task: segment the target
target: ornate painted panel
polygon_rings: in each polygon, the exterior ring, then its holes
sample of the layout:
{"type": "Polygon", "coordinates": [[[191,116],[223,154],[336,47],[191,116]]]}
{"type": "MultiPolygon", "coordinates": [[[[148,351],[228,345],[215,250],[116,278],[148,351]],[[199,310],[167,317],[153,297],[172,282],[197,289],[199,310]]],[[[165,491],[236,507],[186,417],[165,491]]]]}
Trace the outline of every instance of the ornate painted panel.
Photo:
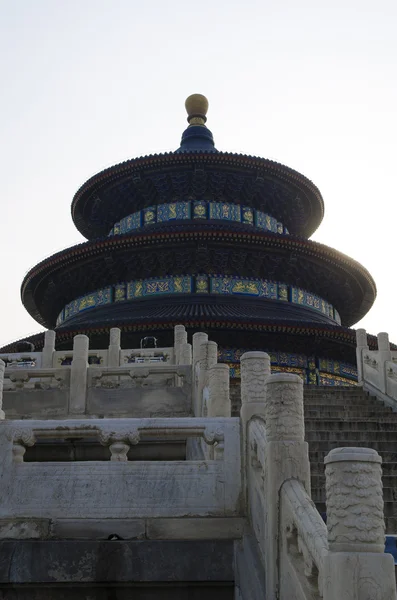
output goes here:
{"type": "Polygon", "coordinates": [[[198,200],[193,202],[193,218],[196,219],[206,219],[208,216],[207,206],[207,202],[206,202],[202,200],[198,200]]]}
{"type": "Polygon", "coordinates": [[[273,299],[277,299],[277,283],[264,280],[255,280],[232,277],[212,276],[214,277],[210,277],[210,287],[211,293],[226,295],[233,294],[238,294],[262,297],[273,299]]]}
{"type": "Polygon", "coordinates": [[[113,299],[112,296],[113,289],[109,286],[110,287],[103,288],[84,296],[77,299],[66,305],[63,312],[64,314],[64,320],[66,320],[72,316],[83,311],[91,308],[95,308],[99,306],[111,303],[113,299]]]}
{"type": "Polygon", "coordinates": [[[241,208],[239,205],[222,202],[209,202],[209,219],[217,219],[241,222],[241,208]]]}
{"type": "Polygon", "coordinates": [[[189,294],[192,290],[192,278],[189,276],[175,276],[171,277],[134,281],[127,284],[127,299],[134,299],[136,298],[178,293],[189,294]]]}
{"type": "MultiPolygon", "coordinates": [[[[57,325],[85,310],[113,302],[118,302],[159,295],[186,294],[196,293],[200,294],[239,295],[286,302],[294,302],[330,315],[334,314],[333,307],[326,301],[306,291],[291,287],[283,283],[254,278],[242,278],[230,276],[200,274],[192,276],[179,275],[126,282],[120,282],[116,285],[97,290],[76,299],[65,306],[58,316],[57,325]]],[[[315,369],[317,365],[313,364],[309,369],[315,369]]]]}
{"type": "Polygon", "coordinates": [[[336,360],[321,358],[320,357],[318,367],[320,372],[326,372],[330,374],[335,374],[347,378],[357,379],[357,369],[351,365],[336,360]]]}
{"type": "Polygon", "coordinates": [[[297,304],[316,310],[327,316],[334,320],[333,306],[323,299],[307,291],[300,288],[291,287],[291,302],[297,304]]]}
{"type": "Polygon", "coordinates": [[[174,202],[176,203],[163,204],[157,205],[157,222],[163,222],[173,220],[177,220],[190,219],[191,217],[190,208],[191,210],[191,202],[174,202]]]}
{"type": "Polygon", "coordinates": [[[331,387],[340,386],[344,387],[347,386],[358,385],[358,382],[353,380],[340,377],[331,374],[327,374],[319,374],[318,379],[318,385],[325,386],[333,386],[331,387]]]}
{"type": "Polygon", "coordinates": [[[196,293],[208,293],[209,291],[209,279],[207,275],[199,275],[195,277],[196,281],[196,285],[195,289],[196,293]]]}
{"type": "Polygon", "coordinates": [[[114,287],[114,302],[118,302],[126,300],[126,283],[122,283],[115,286],[114,287]]]}
{"type": "Polygon", "coordinates": [[[157,207],[155,206],[145,208],[142,212],[143,212],[143,222],[144,226],[146,226],[151,225],[156,223],[156,217],[157,207]]]}
{"type": "Polygon", "coordinates": [[[255,210],[250,207],[243,206],[241,209],[241,219],[244,224],[253,225],[254,225],[254,214],[255,210]]]}
{"type": "Polygon", "coordinates": [[[242,206],[233,203],[198,200],[192,201],[179,201],[171,203],[163,203],[156,206],[151,206],[125,217],[115,224],[109,232],[109,236],[125,234],[140,228],[155,224],[176,220],[196,219],[225,220],[235,222],[239,222],[284,235],[288,235],[288,230],[272,216],[247,206],[242,206]]]}

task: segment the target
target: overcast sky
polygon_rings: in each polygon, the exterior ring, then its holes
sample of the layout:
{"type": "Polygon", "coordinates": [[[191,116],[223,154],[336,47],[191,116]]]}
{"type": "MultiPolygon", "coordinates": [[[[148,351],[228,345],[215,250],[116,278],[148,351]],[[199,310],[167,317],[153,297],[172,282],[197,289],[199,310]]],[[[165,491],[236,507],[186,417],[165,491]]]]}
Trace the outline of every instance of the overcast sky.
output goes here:
{"type": "Polygon", "coordinates": [[[325,218],[312,239],[332,246],[362,263],[376,279],[379,297],[360,325],[370,332],[389,331],[391,340],[397,343],[397,215],[396,200],[397,86],[397,0],[300,0],[202,0],[198,3],[167,0],[0,0],[1,122],[1,249],[2,255],[0,345],[42,329],[27,313],[20,302],[20,285],[25,272],[48,255],[83,240],[71,221],[70,206],[74,193],[86,179],[106,167],[137,156],[177,149],[186,121],[184,99],[192,93],[204,93],[209,99],[208,125],[220,150],[253,154],[277,160],[303,173],[318,186],[325,200],[325,218]]]}

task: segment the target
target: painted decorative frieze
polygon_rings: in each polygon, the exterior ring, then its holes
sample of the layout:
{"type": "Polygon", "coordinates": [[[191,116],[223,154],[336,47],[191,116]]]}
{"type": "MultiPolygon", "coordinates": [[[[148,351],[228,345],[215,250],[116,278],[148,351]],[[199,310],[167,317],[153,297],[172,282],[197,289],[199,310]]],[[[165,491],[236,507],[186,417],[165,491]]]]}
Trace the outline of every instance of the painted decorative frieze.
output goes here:
{"type": "Polygon", "coordinates": [[[156,206],[151,206],[136,212],[125,217],[115,224],[109,232],[108,236],[122,235],[145,226],[177,220],[196,219],[215,220],[222,220],[242,223],[262,230],[285,235],[289,234],[288,229],[280,222],[268,214],[250,207],[228,202],[197,200],[191,201],[180,201],[160,204],[156,206]]]}

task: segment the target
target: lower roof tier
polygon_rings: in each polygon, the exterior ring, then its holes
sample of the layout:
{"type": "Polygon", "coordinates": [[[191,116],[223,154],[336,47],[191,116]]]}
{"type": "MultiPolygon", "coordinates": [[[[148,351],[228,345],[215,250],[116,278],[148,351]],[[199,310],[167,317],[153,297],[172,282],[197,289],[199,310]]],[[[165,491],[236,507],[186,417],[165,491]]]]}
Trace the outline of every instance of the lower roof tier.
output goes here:
{"type": "Polygon", "coordinates": [[[34,267],[25,278],[21,289],[22,300],[29,313],[40,323],[49,328],[53,328],[59,315],[66,305],[97,290],[127,282],[184,275],[189,276],[220,274],[225,277],[279,282],[296,289],[309,291],[311,295],[327,302],[338,312],[343,325],[350,326],[362,318],[370,308],[376,296],[375,283],[365,268],[355,261],[331,248],[308,240],[267,232],[254,232],[245,226],[215,225],[204,224],[199,227],[168,225],[154,231],[111,237],[77,245],[56,254],[34,267]]]}

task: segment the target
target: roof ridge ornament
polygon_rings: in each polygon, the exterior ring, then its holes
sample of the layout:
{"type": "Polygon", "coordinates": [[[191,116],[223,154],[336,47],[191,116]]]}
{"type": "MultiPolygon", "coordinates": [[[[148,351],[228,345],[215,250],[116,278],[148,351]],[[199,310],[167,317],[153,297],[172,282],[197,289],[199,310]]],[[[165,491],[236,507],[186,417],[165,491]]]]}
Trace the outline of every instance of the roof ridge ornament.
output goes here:
{"type": "Polygon", "coordinates": [[[214,140],[211,132],[205,125],[207,118],[206,116],[209,104],[207,98],[201,94],[192,94],[185,100],[185,107],[188,114],[187,120],[189,125],[183,133],[180,147],[175,153],[208,152],[214,153],[218,152],[214,146],[214,140]]]}
{"type": "Polygon", "coordinates": [[[192,94],[186,99],[185,103],[185,107],[188,114],[187,120],[190,126],[205,126],[207,119],[206,115],[208,111],[209,104],[208,100],[204,95],[200,94],[192,94]]]}

